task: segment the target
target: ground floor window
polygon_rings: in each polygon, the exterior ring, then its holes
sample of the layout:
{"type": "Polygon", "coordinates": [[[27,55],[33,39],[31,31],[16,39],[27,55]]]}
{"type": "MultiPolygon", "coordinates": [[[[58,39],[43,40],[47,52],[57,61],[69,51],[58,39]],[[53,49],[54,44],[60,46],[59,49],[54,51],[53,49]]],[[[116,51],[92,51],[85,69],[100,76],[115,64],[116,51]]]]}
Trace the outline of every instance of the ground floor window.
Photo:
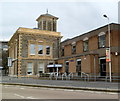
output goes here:
{"type": "Polygon", "coordinates": [[[33,65],[33,64],[34,63],[30,62],[29,61],[27,69],[27,73],[28,75],[32,75],[33,65]]]}
{"type": "Polygon", "coordinates": [[[44,73],[44,64],[45,63],[41,62],[40,61],[39,66],[38,72],[40,73],[44,73]]]}

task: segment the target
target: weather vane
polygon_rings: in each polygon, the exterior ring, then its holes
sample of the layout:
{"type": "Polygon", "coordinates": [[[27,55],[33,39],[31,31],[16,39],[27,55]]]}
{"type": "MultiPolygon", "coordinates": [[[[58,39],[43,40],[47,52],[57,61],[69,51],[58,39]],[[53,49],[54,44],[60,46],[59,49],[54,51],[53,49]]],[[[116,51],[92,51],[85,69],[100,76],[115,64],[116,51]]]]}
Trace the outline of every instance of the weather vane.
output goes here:
{"type": "Polygon", "coordinates": [[[48,13],[48,8],[47,10],[47,15],[48,13]]]}

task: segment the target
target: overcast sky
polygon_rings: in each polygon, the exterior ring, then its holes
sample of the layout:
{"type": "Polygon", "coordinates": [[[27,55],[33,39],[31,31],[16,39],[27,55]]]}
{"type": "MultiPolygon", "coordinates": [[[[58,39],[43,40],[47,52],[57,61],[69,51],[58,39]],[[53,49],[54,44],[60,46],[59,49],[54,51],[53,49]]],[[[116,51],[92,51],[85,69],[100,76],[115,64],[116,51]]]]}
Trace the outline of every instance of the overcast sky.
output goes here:
{"type": "Polygon", "coordinates": [[[93,2],[80,2],[72,0],[72,2],[28,2],[30,1],[24,2],[10,2],[8,1],[4,2],[0,2],[0,40],[9,40],[11,37],[19,27],[32,28],[33,28],[37,27],[37,23],[36,20],[41,14],[45,14],[47,9],[49,10],[49,14],[51,14],[57,17],[59,17],[58,24],[58,32],[61,32],[62,36],[63,34],[63,39],[61,40],[64,40],[68,38],[71,38],[92,30],[98,28],[107,24],[107,18],[106,20],[103,16],[103,14],[107,14],[108,15],[110,19],[110,23],[118,23],[118,0],[109,0],[109,2],[96,2],[97,0],[93,2]]]}

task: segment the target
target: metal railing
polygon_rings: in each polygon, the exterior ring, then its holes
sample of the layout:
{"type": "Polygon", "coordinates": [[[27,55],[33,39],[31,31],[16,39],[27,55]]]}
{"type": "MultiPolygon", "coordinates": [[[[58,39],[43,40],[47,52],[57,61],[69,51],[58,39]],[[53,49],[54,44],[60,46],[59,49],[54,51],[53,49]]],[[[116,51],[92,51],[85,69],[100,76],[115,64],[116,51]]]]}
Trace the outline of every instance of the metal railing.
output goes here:
{"type": "Polygon", "coordinates": [[[69,73],[68,77],[70,81],[71,77],[72,79],[74,75],[71,71],[71,73],[69,73]]]}
{"type": "Polygon", "coordinates": [[[65,76],[66,80],[67,80],[67,73],[66,72],[62,74],[62,79],[63,81],[65,76]]]}
{"type": "Polygon", "coordinates": [[[81,72],[81,78],[84,78],[84,81],[89,81],[89,74],[85,73],[86,72],[81,72]]]}

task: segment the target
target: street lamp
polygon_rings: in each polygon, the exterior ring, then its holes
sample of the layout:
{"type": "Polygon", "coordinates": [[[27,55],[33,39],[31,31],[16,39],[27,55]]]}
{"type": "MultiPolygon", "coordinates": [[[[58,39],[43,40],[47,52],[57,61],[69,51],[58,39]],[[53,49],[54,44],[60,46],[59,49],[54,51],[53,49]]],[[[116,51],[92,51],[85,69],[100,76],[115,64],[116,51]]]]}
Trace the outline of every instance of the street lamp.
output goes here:
{"type": "Polygon", "coordinates": [[[108,52],[109,56],[109,62],[108,60],[109,64],[109,73],[110,83],[112,81],[111,76],[111,55],[110,42],[111,37],[110,34],[110,28],[109,17],[106,15],[104,15],[102,16],[108,19],[108,33],[109,37],[108,35],[109,39],[109,46],[108,44],[109,54],[108,52]]]}

